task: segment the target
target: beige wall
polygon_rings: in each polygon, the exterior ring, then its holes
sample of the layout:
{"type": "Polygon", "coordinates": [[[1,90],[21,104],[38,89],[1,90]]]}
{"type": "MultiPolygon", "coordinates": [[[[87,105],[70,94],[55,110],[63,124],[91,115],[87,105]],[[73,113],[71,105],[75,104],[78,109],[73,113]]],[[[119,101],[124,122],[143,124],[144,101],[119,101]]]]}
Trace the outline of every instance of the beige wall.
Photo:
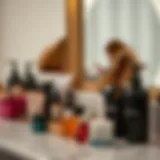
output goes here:
{"type": "Polygon", "coordinates": [[[35,61],[41,52],[43,48],[44,48],[48,45],[53,43],[65,35],[65,8],[64,4],[65,0],[0,0],[0,25],[1,23],[0,30],[0,71],[1,75],[0,78],[4,81],[5,77],[7,76],[8,72],[9,65],[8,60],[12,59],[16,59],[20,64],[21,71],[25,62],[29,60],[35,61]]]}

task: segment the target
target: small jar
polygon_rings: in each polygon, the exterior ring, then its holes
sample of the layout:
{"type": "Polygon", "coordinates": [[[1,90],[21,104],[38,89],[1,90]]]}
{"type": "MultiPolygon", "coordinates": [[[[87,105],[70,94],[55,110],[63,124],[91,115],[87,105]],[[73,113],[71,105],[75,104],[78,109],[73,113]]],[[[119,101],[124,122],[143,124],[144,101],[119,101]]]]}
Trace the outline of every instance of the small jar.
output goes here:
{"type": "Polygon", "coordinates": [[[31,124],[32,131],[36,133],[43,133],[47,131],[47,124],[44,116],[42,115],[37,115],[39,114],[35,115],[32,117],[31,124]]]}
{"type": "Polygon", "coordinates": [[[105,147],[109,146],[113,144],[113,123],[111,121],[107,120],[106,120],[105,116],[96,116],[98,117],[93,117],[95,118],[91,120],[89,124],[90,128],[89,141],[90,144],[96,147],[105,147]]]}

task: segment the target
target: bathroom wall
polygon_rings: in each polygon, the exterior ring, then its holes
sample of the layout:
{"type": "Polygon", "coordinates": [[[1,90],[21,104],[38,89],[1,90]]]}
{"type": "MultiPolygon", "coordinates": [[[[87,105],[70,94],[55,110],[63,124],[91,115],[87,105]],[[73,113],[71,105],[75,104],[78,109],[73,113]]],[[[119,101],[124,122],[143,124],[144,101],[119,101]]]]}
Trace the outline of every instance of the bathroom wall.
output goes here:
{"type": "Polygon", "coordinates": [[[65,0],[1,0],[0,3],[0,25],[1,23],[0,32],[0,80],[4,82],[8,74],[9,68],[9,61],[13,59],[17,60],[19,64],[21,72],[22,71],[25,63],[29,60],[35,63],[38,57],[41,53],[43,49],[49,45],[54,43],[66,34],[65,25],[66,21],[65,20],[65,5],[64,7],[65,0]]]}

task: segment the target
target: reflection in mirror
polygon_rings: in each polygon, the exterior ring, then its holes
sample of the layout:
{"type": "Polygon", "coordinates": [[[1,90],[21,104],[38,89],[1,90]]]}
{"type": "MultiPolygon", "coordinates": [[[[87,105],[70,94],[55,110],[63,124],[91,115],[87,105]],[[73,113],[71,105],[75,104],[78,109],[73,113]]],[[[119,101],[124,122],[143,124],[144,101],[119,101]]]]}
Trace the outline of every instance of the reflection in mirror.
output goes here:
{"type": "Polygon", "coordinates": [[[149,0],[148,1],[144,0],[84,0],[84,28],[85,60],[85,65],[86,77],[90,79],[94,79],[98,77],[112,65],[104,49],[106,44],[107,44],[113,39],[117,38],[119,39],[131,47],[138,58],[145,67],[144,67],[142,76],[144,81],[144,84],[148,86],[152,84],[158,83],[158,60],[160,57],[159,53],[160,45],[159,46],[160,34],[159,28],[160,26],[160,15],[153,1],[149,0]]]}

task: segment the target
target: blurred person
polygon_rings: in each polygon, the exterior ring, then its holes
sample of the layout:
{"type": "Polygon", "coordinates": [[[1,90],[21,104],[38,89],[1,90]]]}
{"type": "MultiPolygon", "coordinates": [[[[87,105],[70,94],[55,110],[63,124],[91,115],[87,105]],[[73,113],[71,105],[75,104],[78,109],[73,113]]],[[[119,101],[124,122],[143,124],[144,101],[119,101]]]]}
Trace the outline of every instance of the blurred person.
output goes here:
{"type": "Polygon", "coordinates": [[[118,39],[113,39],[115,40],[111,40],[105,47],[105,50],[107,57],[109,60],[111,66],[107,73],[104,73],[98,82],[97,87],[97,89],[102,89],[106,86],[110,84],[110,85],[114,85],[121,88],[122,87],[126,86],[126,84],[128,84],[137,70],[137,68],[142,68],[142,65],[140,61],[136,55],[133,49],[128,45],[122,41],[118,39]]]}
{"type": "MultiPolygon", "coordinates": [[[[107,73],[104,73],[102,77],[98,82],[97,86],[96,87],[100,90],[110,87],[109,91],[107,88],[107,94],[105,94],[105,98],[106,104],[107,107],[112,106],[111,112],[113,111],[114,113],[108,113],[114,117],[115,118],[111,118],[115,123],[115,136],[119,138],[125,138],[125,137],[128,133],[127,128],[127,124],[125,114],[126,101],[124,97],[124,94],[129,91],[128,88],[135,88],[140,89],[142,84],[140,77],[140,72],[142,68],[142,65],[132,48],[128,45],[122,41],[118,39],[113,39],[115,40],[110,41],[105,47],[106,54],[111,64],[110,68],[107,73]]],[[[110,112],[110,108],[109,108],[107,112],[110,112]]],[[[106,92],[105,90],[104,93],[106,92]]]]}

